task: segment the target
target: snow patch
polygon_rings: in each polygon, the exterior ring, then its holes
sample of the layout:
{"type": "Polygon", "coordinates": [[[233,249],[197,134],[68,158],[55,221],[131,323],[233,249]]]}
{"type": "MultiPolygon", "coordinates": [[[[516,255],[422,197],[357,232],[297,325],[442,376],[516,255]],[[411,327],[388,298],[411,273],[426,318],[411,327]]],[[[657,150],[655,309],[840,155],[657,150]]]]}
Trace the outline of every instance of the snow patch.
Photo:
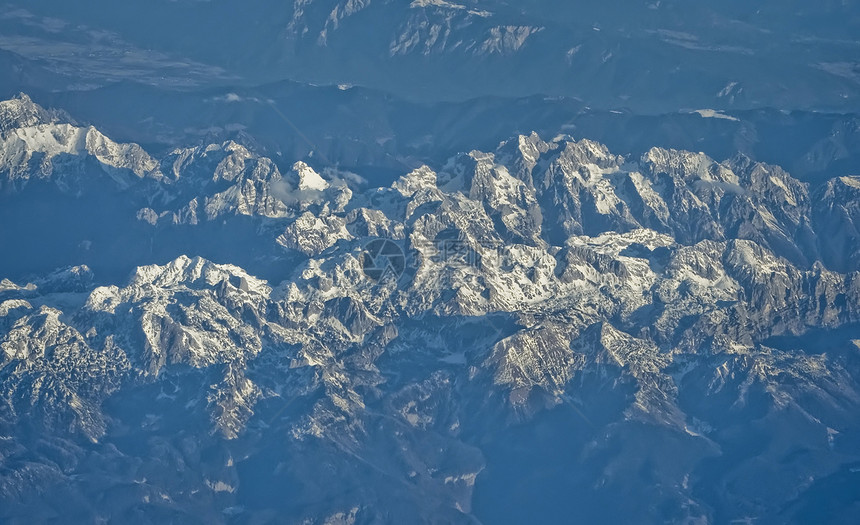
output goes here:
{"type": "Polygon", "coordinates": [[[851,187],[860,189],[860,177],[856,176],[843,176],[838,179],[844,184],[851,187]]]}
{"type": "Polygon", "coordinates": [[[410,4],[410,8],[418,8],[437,7],[450,9],[467,11],[470,14],[486,18],[492,16],[492,13],[484,10],[480,10],[470,9],[463,5],[443,0],[415,0],[410,4]]]}
{"type": "Polygon", "coordinates": [[[722,119],[732,121],[739,121],[739,119],[715,110],[711,109],[698,109],[691,112],[699,115],[703,118],[711,118],[722,119]]]}
{"type": "Polygon", "coordinates": [[[234,493],[236,489],[232,486],[222,481],[216,481],[206,480],[207,486],[212,490],[217,493],[234,493]]]}

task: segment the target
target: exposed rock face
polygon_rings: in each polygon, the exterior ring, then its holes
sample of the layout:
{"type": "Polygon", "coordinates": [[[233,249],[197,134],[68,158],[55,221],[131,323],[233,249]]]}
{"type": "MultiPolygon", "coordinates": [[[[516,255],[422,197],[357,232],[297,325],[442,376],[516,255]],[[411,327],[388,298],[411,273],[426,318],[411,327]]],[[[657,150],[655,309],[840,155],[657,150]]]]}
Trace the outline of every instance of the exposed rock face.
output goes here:
{"type": "MultiPolygon", "coordinates": [[[[514,137],[492,153],[473,151],[436,168],[422,166],[389,187],[358,192],[324,177],[302,162],[283,177],[273,163],[233,143],[179,151],[154,164],[135,147],[75,149],[73,155],[105,159],[135,175],[135,166],[149,166],[148,181],[130,179],[128,214],[168,238],[174,230],[213,221],[258,220],[258,242],[283,246],[290,277],[271,283],[236,266],[185,255],[163,264],[140,265],[125,283],[97,286],[88,267],[73,267],[27,283],[0,281],[0,415],[1,500],[12,505],[59,504],[40,490],[61,485],[76,502],[88,501],[88,491],[134,486],[110,503],[109,515],[129,517],[144,504],[172,518],[223,521],[233,512],[265,520],[276,504],[255,498],[262,485],[292,486],[296,505],[276,508],[300,520],[411,520],[431,515],[450,522],[471,522],[482,478],[514,464],[500,458],[508,439],[532,455],[531,438],[555,444],[542,459],[583,475],[569,483],[600,501],[617,490],[629,490],[638,471],[661,481],[659,492],[638,492],[616,512],[636,511],[657,520],[653,497],[678,519],[713,521],[793,511],[790,502],[810,496],[813,483],[860,459],[856,444],[860,369],[851,331],[860,320],[860,216],[857,177],[841,177],[814,192],[782,170],[741,157],[720,164],[703,154],[653,148],[640,159],[626,159],[589,140],[514,137]],[[160,210],[138,207],[137,184],[156,185],[160,210]],[[828,347],[802,337],[815,329],[833,336],[828,347]],[[566,435],[555,426],[564,413],[578,422],[566,435]],[[18,438],[34,431],[50,437],[32,446],[18,438]],[[391,266],[375,277],[367,271],[369,262],[391,266]],[[368,253],[371,241],[382,239],[388,251],[368,253]],[[753,443],[758,456],[736,458],[753,443]],[[773,465],[792,463],[787,478],[773,465]]],[[[6,105],[3,111],[20,115],[3,136],[47,125],[39,108],[6,105]]],[[[63,177],[56,170],[39,174],[50,181],[63,177]]],[[[97,515],[85,506],[79,516],[97,515]]]]}
{"type": "Polygon", "coordinates": [[[815,195],[816,206],[813,211],[813,222],[820,232],[828,232],[827,242],[821,243],[821,255],[831,268],[843,270],[857,270],[860,259],[860,199],[860,176],[847,176],[829,180],[815,195]]]}

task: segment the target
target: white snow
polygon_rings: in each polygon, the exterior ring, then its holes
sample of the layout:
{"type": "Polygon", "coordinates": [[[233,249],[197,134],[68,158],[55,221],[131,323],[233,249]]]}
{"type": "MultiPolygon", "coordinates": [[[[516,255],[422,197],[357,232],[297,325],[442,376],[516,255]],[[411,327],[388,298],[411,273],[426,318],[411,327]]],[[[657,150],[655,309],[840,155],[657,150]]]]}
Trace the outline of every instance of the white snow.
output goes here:
{"type": "Polygon", "coordinates": [[[491,16],[493,14],[484,10],[470,9],[463,5],[450,2],[443,0],[413,0],[410,5],[410,8],[415,8],[438,7],[459,10],[465,10],[470,14],[486,18],[491,16]]]}
{"type": "MultiPolygon", "coordinates": [[[[66,124],[47,124],[15,129],[11,135],[22,143],[25,148],[31,151],[44,153],[49,156],[54,156],[65,153],[74,155],[78,155],[86,150],[86,130],[66,124]]],[[[3,150],[16,143],[7,143],[3,145],[3,150]]]]}
{"type": "Polygon", "coordinates": [[[299,176],[299,190],[311,190],[322,191],[328,188],[329,184],[312,168],[303,162],[299,161],[293,165],[293,170],[297,172],[299,176]]]}
{"type": "Polygon", "coordinates": [[[403,176],[392,184],[392,188],[396,190],[402,195],[406,197],[412,196],[419,190],[424,189],[435,188],[437,183],[437,174],[426,165],[422,166],[403,176]]]}
{"type": "Polygon", "coordinates": [[[733,121],[739,121],[739,119],[715,110],[711,109],[699,109],[692,112],[697,113],[703,118],[712,118],[728,120],[733,121]]]}
{"type": "Polygon", "coordinates": [[[30,176],[26,166],[35,154],[44,154],[42,165],[43,174],[48,176],[51,172],[50,166],[55,158],[62,155],[81,157],[88,155],[95,157],[101,164],[105,173],[113,179],[121,188],[128,185],[124,171],[131,171],[138,177],[143,177],[148,175],[159,176],[158,163],[136,144],[122,144],[114,142],[92,127],[84,128],[62,123],[52,123],[17,128],[9,132],[0,143],[0,168],[8,169],[26,179],[30,176]]]}
{"type": "Polygon", "coordinates": [[[718,97],[723,97],[727,96],[734,91],[737,86],[738,86],[738,82],[732,81],[734,82],[730,82],[718,93],[718,97]]]}
{"type": "Polygon", "coordinates": [[[838,179],[844,184],[851,187],[860,189],[860,177],[856,176],[843,176],[838,179]]]}
{"type": "Polygon", "coordinates": [[[28,310],[32,309],[32,305],[25,300],[16,299],[7,300],[0,303],[0,317],[4,317],[8,315],[13,309],[23,308],[28,310]]]}
{"type": "Polygon", "coordinates": [[[227,492],[228,493],[234,493],[236,489],[229,484],[222,481],[216,481],[206,480],[207,486],[212,490],[217,493],[227,492]]]}

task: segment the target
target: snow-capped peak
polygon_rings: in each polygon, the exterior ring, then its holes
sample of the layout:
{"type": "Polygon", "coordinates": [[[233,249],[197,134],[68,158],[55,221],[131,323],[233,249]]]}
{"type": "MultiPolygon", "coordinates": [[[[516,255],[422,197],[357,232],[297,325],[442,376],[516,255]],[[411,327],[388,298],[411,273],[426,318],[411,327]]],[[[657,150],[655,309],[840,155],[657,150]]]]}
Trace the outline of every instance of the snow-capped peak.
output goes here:
{"type": "Polygon", "coordinates": [[[69,118],[58,111],[49,111],[32,101],[30,97],[24,93],[21,93],[15,97],[8,100],[0,101],[0,134],[3,134],[11,130],[22,127],[27,127],[63,121],[70,122],[69,118]]]}
{"type": "Polygon", "coordinates": [[[299,182],[298,188],[301,190],[310,190],[323,191],[329,187],[329,183],[318,174],[315,170],[305,163],[301,161],[294,163],[292,169],[298,174],[299,182]]]}
{"type": "Polygon", "coordinates": [[[92,171],[84,163],[88,157],[94,159],[102,172],[108,175],[121,188],[127,187],[136,178],[150,177],[160,179],[159,163],[136,144],[114,142],[92,126],[82,127],[71,123],[59,121],[58,114],[44,109],[23,94],[18,97],[0,103],[0,186],[10,183],[20,189],[34,175],[45,179],[54,178],[61,187],[80,186],[82,181],[69,179],[74,176],[85,176],[92,171]],[[53,169],[59,162],[63,167],[63,171],[53,169]],[[38,162],[38,172],[32,168],[34,162],[38,162]]]}

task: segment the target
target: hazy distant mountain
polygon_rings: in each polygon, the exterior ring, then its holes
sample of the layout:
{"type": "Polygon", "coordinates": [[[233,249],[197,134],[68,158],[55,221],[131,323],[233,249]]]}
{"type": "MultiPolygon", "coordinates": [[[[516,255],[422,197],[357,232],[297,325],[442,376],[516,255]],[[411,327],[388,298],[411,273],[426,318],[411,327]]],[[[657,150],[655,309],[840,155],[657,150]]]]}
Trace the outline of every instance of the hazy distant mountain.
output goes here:
{"type": "Polygon", "coordinates": [[[860,29],[860,12],[853,2],[804,3],[771,0],[763,3],[685,1],[561,3],[542,0],[511,2],[500,0],[416,0],[408,2],[357,0],[310,0],[241,4],[224,0],[164,2],[93,2],[86,9],[39,0],[9,7],[1,22],[0,48],[30,60],[54,74],[64,75],[79,89],[125,80],[184,89],[238,82],[246,85],[285,79],[327,84],[355,84],[387,91],[412,100],[468,99],[483,95],[524,96],[536,94],[575,97],[592,107],[650,113],[689,108],[745,109],[768,107],[790,110],[807,109],[856,112],[858,108],[857,34],[860,29]]]}

